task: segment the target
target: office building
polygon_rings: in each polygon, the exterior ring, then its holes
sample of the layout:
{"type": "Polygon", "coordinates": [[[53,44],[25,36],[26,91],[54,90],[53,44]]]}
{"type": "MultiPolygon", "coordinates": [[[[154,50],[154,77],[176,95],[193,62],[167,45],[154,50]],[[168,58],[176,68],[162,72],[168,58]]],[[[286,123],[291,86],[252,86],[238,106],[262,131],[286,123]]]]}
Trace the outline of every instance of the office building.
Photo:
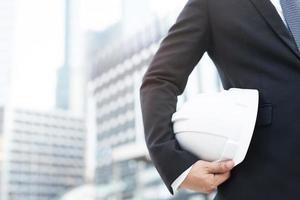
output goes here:
{"type": "Polygon", "coordinates": [[[70,53],[70,39],[71,23],[70,25],[71,17],[71,2],[68,0],[64,1],[65,5],[65,7],[64,11],[65,15],[64,19],[65,23],[64,33],[65,31],[64,40],[64,64],[57,71],[56,95],[56,107],[63,110],[68,110],[70,106],[70,53]]]}
{"type": "Polygon", "coordinates": [[[84,183],[84,167],[85,135],[85,124],[82,118],[68,112],[57,111],[41,112],[24,109],[15,109],[7,108],[5,118],[5,127],[3,135],[4,143],[3,149],[2,176],[1,181],[2,185],[1,192],[1,200],[56,200],[63,194],[71,189],[84,183]]]}
{"type": "Polygon", "coordinates": [[[86,68],[83,62],[84,49],[83,42],[83,32],[80,26],[79,12],[80,4],[80,0],[64,0],[64,12],[65,14],[64,19],[65,23],[64,32],[64,63],[57,71],[56,96],[56,108],[64,110],[70,110],[77,113],[83,114],[85,111],[85,105],[86,97],[85,99],[86,83],[86,68]]]}

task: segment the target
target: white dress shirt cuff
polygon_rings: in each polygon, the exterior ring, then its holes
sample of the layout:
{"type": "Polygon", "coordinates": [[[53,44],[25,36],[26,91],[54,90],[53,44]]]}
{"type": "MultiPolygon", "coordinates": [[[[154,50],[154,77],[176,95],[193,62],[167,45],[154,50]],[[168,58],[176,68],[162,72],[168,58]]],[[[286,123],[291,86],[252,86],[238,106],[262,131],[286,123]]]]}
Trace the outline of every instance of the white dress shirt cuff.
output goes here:
{"type": "Polygon", "coordinates": [[[192,167],[192,166],[190,167],[186,170],[178,177],[177,177],[173,183],[172,182],[171,186],[173,190],[174,194],[176,193],[178,189],[181,184],[185,179],[189,173],[192,167]]]}

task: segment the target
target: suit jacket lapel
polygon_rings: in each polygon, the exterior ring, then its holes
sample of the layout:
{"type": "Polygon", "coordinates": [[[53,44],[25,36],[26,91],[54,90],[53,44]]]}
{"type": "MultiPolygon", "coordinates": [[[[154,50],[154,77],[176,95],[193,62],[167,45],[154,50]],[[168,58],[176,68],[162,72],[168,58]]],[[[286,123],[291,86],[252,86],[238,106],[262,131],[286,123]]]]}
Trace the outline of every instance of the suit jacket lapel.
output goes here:
{"type": "Polygon", "coordinates": [[[296,55],[300,60],[300,52],[299,52],[292,36],[281,19],[279,15],[274,7],[270,1],[271,0],[250,0],[259,12],[262,17],[263,17],[273,30],[280,38],[296,55]]]}

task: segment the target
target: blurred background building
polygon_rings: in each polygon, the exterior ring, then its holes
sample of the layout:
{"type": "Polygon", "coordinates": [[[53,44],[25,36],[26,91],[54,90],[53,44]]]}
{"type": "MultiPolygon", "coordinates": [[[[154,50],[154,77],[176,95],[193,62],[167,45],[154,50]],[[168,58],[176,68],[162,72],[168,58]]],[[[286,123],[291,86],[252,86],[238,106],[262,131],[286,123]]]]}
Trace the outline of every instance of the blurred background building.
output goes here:
{"type": "Polygon", "coordinates": [[[72,29],[71,22],[72,17],[71,14],[71,4],[69,0],[65,0],[65,24],[64,51],[64,61],[63,66],[60,67],[57,72],[56,96],[56,107],[64,110],[68,110],[70,107],[70,62],[71,40],[71,35],[72,37],[71,30],[72,29]]]}
{"type": "Polygon", "coordinates": [[[5,144],[2,177],[2,200],[20,200],[24,199],[29,200],[35,200],[58,199],[63,194],[69,190],[84,183],[84,172],[85,122],[82,118],[66,112],[60,112],[56,111],[50,112],[39,112],[21,109],[15,109],[7,112],[5,135],[5,144]]]}
{"type": "Polygon", "coordinates": [[[80,7],[80,0],[64,0],[64,28],[63,65],[59,67],[57,71],[56,94],[56,108],[64,110],[71,110],[77,113],[83,114],[85,109],[85,104],[86,100],[85,96],[86,90],[86,76],[87,68],[83,64],[84,52],[84,48],[83,44],[84,40],[83,33],[79,23],[80,13],[79,11],[80,7]]]}
{"type": "MultiPolygon", "coordinates": [[[[176,19],[186,0],[107,0],[30,0],[25,2],[21,0],[0,0],[0,157],[0,200],[147,200],[182,199],[193,200],[212,199],[213,195],[205,195],[181,189],[176,195],[171,196],[164,185],[149,157],[145,144],[139,98],[139,90],[142,78],[161,41],[176,19]],[[19,105],[24,99],[25,105],[19,105]],[[32,81],[32,88],[28,85],[32,81]]],[[[190,75],[185,92],[178,99],[178,108],[185,101],[200,92],[222,89],[215,67],[206,54],[190,75]]]]}

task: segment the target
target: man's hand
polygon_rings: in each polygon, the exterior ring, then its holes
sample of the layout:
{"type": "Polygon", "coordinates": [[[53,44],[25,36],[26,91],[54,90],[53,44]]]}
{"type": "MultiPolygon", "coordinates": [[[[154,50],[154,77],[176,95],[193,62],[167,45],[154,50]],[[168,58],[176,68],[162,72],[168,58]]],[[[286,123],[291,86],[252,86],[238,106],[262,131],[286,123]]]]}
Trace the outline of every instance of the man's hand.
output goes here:
{"type": "Polygon", "coordinates": [[[201,160],[200,160],[193,164],[193,165],[189,173],[185,179],[179,187],[182,188],[190,189],[194,191],[205,193],[209,193],[215,190],[218,186],[219,185],[224,182],[228,179],[230,175],[230,171],[233,167],[234,165],[233,161],[212,162],[208,162],[201,160]]]}

